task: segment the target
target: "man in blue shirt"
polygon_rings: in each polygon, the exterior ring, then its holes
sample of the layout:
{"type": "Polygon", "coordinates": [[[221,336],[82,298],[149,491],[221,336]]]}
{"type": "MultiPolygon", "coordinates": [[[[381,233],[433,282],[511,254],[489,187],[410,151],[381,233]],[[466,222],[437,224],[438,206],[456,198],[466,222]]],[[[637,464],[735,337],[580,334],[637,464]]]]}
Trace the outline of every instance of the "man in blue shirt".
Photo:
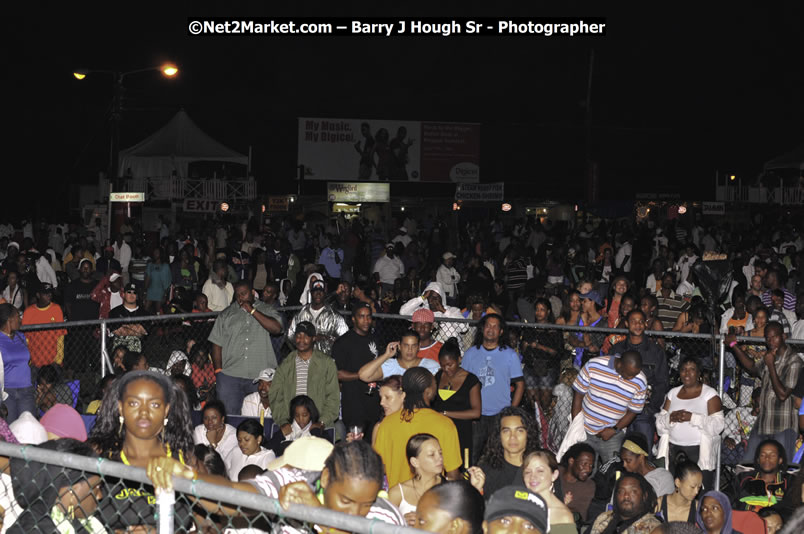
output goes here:
{"type": "Polygon", "coordinates": [[[328,277],[330,280],[330,287],[337,286],[341,277],[342,263],[344,256],[344,252],[339,243],[339,238],[334,235],[330,237],[330,245],[322,250],[318,259],[318,263],[324,266],[328,277]]]}
{"type": "MultiPolygon", "coordinates": [[[[487,314],[479,321],[474,345],[467,350],[463,358],[462,367],[479,378],[481,386],[482,410],[480,419],[473,427],[473,446],[474,454],[479,457],[496,416],[506,406],[519,406],[522,399],[525,387],[519,355],[506,344],[507,329],[504,319],[498,314],[487,314]],[[511,396],[511,385],[515,387],[511,396]]],[[[473,458],[473,464],[477,462],[477,458],[473,458]]]]}

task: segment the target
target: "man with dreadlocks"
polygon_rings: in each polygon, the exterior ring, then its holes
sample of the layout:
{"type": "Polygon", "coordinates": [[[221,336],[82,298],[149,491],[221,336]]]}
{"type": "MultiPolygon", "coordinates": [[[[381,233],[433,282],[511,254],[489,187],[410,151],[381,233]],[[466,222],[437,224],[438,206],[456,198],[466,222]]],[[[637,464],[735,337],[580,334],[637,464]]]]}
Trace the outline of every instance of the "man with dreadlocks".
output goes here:
{"type": "Polygon", "coordinates": [[[539,429],[532,415],[524,409],[517,407],[507,407],[502,409],[496,418],[496,423],[486,443],[478,465],[486,477],[484,488],[484,494],[487,499],[497,490],[511,484],[513,480],[521,484],[523,479],[522,472],[522,465],[524,457],[529,453],[539,449],[539,429]]]}
{"type": "Polygon", "coordinates": [[[624,472],[616,483],[614,489],[614,503],[613,510],[605,512],[597,517],[589,534],[648,534],[662,522],[654,516],[657,500],[651,484],[641,474],[624,472]]]}

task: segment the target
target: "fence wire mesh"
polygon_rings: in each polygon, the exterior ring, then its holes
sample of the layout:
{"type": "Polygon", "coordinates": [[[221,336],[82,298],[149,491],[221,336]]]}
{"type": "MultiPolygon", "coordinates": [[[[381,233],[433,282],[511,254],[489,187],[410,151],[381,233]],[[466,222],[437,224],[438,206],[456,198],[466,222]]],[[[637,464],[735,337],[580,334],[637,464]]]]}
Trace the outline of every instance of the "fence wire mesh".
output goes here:
{"type": "MultiPolygon", "coordinates": [[[[100,378],[107,372],[122,369],[124,352],[118,346],[145,355],[149,368],[170,374],[184,371],[184,365],[175,363],[188,356],[192,343],[206,340],[213,325],[216,313],[137,317],[136,321],[114,320],[23,326],[31,354],[33,382],[36,386],[36,406],[43,411],[57,402],[72,404],[82,414],[101,396],[100,378]],[[104,351],[108,358],[107,368],[103,369],[104,351]],[[142,329],[131,329],[130,324],[140,324],[142,329]]],[[[610,353],[615,345],[626,338],[627,330],[509,322],[506,343],[521,354],[527,383],[549,388],[551,394],[546,399],[527,397],[527,406],[532,407],[542,426],[542,446],[557,450],[567,431],[573,396],[571,385],[581,364],[598,353],[610,353]],[[529,346],[550,343],[556,346],[557,351],[547,373],[537,365],[529,365],[529,346]],[[579,339],[588,347],[579,351],[579,339]]],[[[758,379],[746,373],[727,350],[724,359],[723,391],[722,400],[726,423],[721,450],[723,465],[733,465],[739,462],[756,415],[751,402],[752,393],[759,386],[758,379]]],[[[651,341],[661,346],[667,359],[669,388],[679,385],[678,367],[683,358],[691,356],[702,362],[703,382],[717,389],[721,381],[718,373],[721,336],[664,332],[646,332],[651,341]]],[[[463,352],[474,344],[479,333],[476,321],[436,317],[432,332],[432,342],[443,343],[454,336],[463,352]]],[[[374,317],[373,329],[382,349],[388,342],[396,340],[412,326],[410,317],[376,313],[374,317]]],[[[294,349],[287,332],[271,339],[279,362],[294,349]]],[[[760,359],[765,350],[764,339],[741,337],[739,341],[745,350],[756,359],[760,359]]],[[[280,308],[285,326],[289,324],[300,308],[280,308]]],[[[794,350],[804,352],[804,340],[787,340],[794,350]]],[[[347,323],[352,324],[348,312],[343,314],[347,323]]]]}
{"type": "MultiPolygon", "coordinates": [[[[276,498],[270,498],[272,485],[279,479],[271,474],[258,476],[251,482],[261,493],[250,493],[214,484],[175,478],[173,492],[156,491],[142,469],[99,458],[87,444],[67,439],[47,442],[37,447],[0,443],[0,455],[6,458],[7,467],[0,482],[2,531],[12,533],[90,532],[94,534],[128,532],[146,533],[199,532],[208,534],[313,533],[329,527],[343,531],[365,534],[414,534],[420,531],[387,522],[369,513],[366,517],[345,514],[319,506],[291,505],[284,509],[276,498]]],[[[298,471],[295,476],[313,490],[320,473],[298,471]]],[[[290,470],[284,476],[294,476],[290,470]]]]}

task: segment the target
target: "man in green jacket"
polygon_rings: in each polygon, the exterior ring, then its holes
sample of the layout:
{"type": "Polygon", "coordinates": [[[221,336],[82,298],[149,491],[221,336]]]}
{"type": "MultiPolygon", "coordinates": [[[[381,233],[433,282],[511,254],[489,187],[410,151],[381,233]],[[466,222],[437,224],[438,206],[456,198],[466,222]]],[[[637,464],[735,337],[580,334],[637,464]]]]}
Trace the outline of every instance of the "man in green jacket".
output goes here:
{"type": "Polygon", "coordinates": [[[297,348],[284,359],[277,369],[269,395],[274,420],[285,435],[290,434],[292,421],[289,410],[291,400],[298,395],[307,395],[312,399],[319,411],[321,423],[326,427],[332,427],[339,414],[339,389],[336,364],[332,358],[313,348],[316,330],[313,324],[307,321],[302,321],[296,325],[294,340],[297,348]]]}

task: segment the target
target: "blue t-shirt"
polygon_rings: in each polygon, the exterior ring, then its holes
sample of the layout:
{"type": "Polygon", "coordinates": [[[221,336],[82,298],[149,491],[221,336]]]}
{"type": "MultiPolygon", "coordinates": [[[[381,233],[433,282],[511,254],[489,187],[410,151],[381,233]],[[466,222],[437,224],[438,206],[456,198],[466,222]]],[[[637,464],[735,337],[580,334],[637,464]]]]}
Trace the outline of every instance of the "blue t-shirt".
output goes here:
{"type": "Polygon", "coordinates": [[[488,350],[482,347],[473,346],[465,352],[462,363],[464,369],[474,374],[479,378],[481,386],[482,408],[482,415],[491,416],[498,414],[503,408],[511,405],[511,393],[510,386],[513,379],[521,379],[523,375],[519,356],[513,349],[509,348],[488,350]]]}
{"type": "Polygon", "coordinates": [[[30,365],[29,367],[30,356],[25,335],[21,332],[16,332],[13,338],[9,338],[5,333],[0,332],[0,352],[4,368],[4,386],[7,389],[32,387],[30,365]]]}
{"type": "Polygon", "coordinates": [[[159,301],[163,300],[165,293],[172,283],[172,273],[169,265],[163,263],[159,265],[152,263],[148,263],[146,270],[146,274],[150,279],[150,285],[147,291],[146,300],[159,301]]]}

